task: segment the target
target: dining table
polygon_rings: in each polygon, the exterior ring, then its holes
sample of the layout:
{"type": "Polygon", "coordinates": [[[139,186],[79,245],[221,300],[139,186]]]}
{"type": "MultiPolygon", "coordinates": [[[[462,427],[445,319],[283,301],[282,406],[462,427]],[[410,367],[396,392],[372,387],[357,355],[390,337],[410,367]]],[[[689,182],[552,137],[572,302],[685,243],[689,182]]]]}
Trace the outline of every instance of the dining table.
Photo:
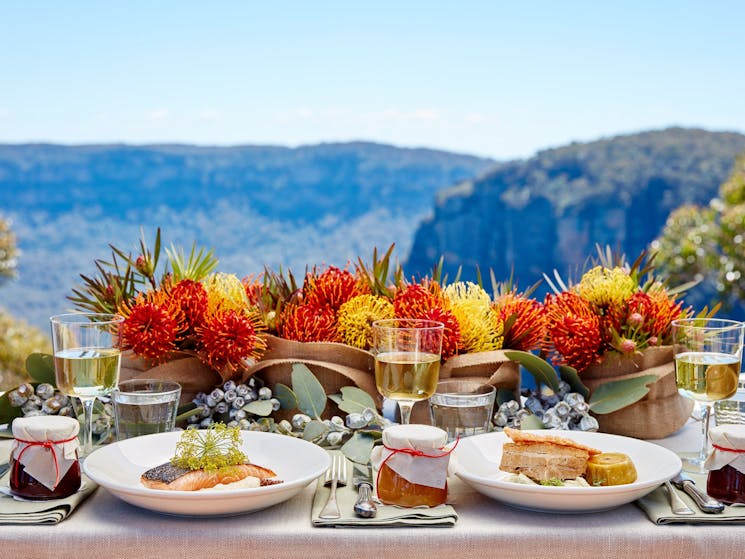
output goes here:
{"type": "MultiPolygon", "coordinates": [[[[657,559],[693,557],[724,559],[745,557],[745,524],[655,524],[633,502],[611,510],[586,514],[566,514],[535,512],[514,508],[480,494],[454,475],[449,481],[450,497],[458,515],[457,523],[451,527],[362,527],[348,528],[316,527],[311,524],[311,509],[316,483],[311,483],[296,496],[275,506],[248,514],[224,517],[184,517],[161,514],[127,504],[101,486],[68,517],[57,525],[0,525],[0,558],[29,559],[67,556],[77,559],[120,557],[132,559],[283,558],[297,557],[305,559],[394,558],[552,558],[556,557],[657,559]]],[[[701,423],[691,419],[677,434],[654,442],[675,451],[693,450],[700,444],[701,423]]],[[[10,441],[0,442],[0,455],[8,455],[10,441]]]]}

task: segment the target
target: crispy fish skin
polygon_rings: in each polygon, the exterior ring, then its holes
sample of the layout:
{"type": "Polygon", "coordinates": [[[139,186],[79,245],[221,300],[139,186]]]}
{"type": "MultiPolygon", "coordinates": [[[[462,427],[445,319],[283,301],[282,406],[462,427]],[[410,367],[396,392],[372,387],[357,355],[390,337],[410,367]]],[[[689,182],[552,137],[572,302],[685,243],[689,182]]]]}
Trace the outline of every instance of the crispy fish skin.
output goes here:
{"type": "Polygon", "coordinates": [[[226,484],[235,482],[250,476],[258,478],[262,481],[276,476],[275,472],[267,468],[252,464],[241,464],[219,468],[213,472],[207,472],[201,469],[193,470],[178,468],[169,463],[165,463],[143,473],[141,477],[141,483],[145,486],[152,489],[191,491],[213,487],[218,484],[226,484]]]}

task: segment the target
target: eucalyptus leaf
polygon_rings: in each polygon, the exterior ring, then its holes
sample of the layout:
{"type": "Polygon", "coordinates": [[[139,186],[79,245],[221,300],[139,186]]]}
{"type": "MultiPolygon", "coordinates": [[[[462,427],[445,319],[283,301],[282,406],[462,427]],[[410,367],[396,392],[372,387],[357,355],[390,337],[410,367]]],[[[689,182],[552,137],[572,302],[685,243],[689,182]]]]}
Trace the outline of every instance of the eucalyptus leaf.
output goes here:
{"type": "Polygon", "coordinates": [[[28,374],[36,383],[48,383],[56,386],[54,361],[52,355],[41,353],[32,353],[27,358],[25,363],[28,374]]]}
{"type": "Polygon", "coordinates": [[[586,398],[589,396],[589,390],[582,382],[576,369],[572,367],[564,365],[558,367],[560,378],[570,385],[572,391],[579,393],[586,398]]]}
{"type": "Polygon", "coordinates": [[[378,408],[373,398],[366,392],[356,387],[351,386],[341,387],[342,401],[338,406],[341,410],[347,413],[362,413],[364,410],[369,408],[374,410],[378,408]]]}
{"type": "Polygon", "coordinates": [[[359,464],[367,464],[369,461],[375,441],[375,439],[370,435],[357,432],[341,447],[341,452],[350,460],[359,464]]]}
{"type": "Polygon", "coordinates": [[[269,400],[255,400],[243,406],[243,410],[254,415],[264,417],[268,416],[272,413],[273,409],[272,402],[269,400]]]}
{"type": "Polygon", "coordinates": [[[342,403],[342,399],[343,399],[341,394],[330,394],[332,395],[328,395],[328,398],[332,400],[337,406],[342,403]]]}
{"type": "Polygon", "coordinates": [[[520,420],[520,430],[541,429],[545,429],[545,425],[543,423],[540,418],[533,414],[531,414],[524,417],[520,420]]]}
{"type": "Polygon", "coordinates": [[[321,421],[317,420],[311,420],[305,427],[303,433],[303,439],[311,442],[317,439],[326,435],[329,431],[329,427],[321,421]]]}
{"type": "Polygon", "coordinates": [[[518,363],[524,367],[535,379],[537,384],[544,384],[551,388],[554,392],[558,392],[559,388],[559,379],[557,374],[553,367],[545,360],[531,353],[517,350],[505,350],[504,353],[509,359],[518,363]]]}
{"type": "Polygon", "coordinates": [[[327,397],[324,388],[308,367],[300,363],[295,363],[292,367],[292,386],[293,390],[296,395],[299,409],[304,413],[315,419],[320,419],[326,406],[327,397]]]}
{"type": "Polygon", "coordinates": [[[598,387],[593,393],[589,401],[591,411],[597,414],[608,414],[628,406],[638,401],[642,398],[650,391],[647,385],[657,380],[657,376],[653,375],[645,375],[638,377],[613,381],[609,382],[598,387]]]}
{"type": "Polygon", "coordinates": [[[293,410],[298,407],[298,403],[296,395],[291,388],[286,385],[278,382],[274,387],[274,392],[273,390],[274,397],[278,399],[283,410],[293,410]]]}
{"type": "Polygon", "coordinates": [[[14,419],[23,415],[22,411],[20,407],[15,407],[11,406],[7,392],[0,397],[0,424],[9,423],[14,419]]]}

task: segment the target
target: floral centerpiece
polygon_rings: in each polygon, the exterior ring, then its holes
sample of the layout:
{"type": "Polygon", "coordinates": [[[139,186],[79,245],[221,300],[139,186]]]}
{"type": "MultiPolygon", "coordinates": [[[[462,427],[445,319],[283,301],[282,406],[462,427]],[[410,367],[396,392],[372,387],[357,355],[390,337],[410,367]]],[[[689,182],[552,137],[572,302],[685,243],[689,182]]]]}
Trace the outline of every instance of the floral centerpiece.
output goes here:
{"type": "Polygon", "coordinates": [[[661,438],[679,429],[690,415],[692,403],[678,395],[675,381],[671,334],[672,320],[691,316],[693,311],[683,305],[680,295],[689,285],[673,289],[654,273],[652,260],[644,254],[631,264],[607,251],[599,251],[599,263],[583,274],[578,283],[566,285],[559,277],[546,278],[553,291],[545,299],[546,335],[543,344],[543,352],[581,390],[591,395],[590,404],[598,419],[601,430],[641,438],[661,438]]]}

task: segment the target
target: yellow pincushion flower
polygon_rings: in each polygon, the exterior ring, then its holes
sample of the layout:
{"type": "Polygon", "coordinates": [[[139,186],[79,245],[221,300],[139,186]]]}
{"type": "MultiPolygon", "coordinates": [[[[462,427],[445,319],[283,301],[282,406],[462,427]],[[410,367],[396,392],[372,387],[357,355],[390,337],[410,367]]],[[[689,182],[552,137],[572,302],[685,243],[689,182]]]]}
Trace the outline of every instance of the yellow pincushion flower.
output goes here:
{"type": "Polygon", "coordinates": [[[596,266],[584,274],[576,289],[582,298],[603,309],[620,307],[634,292],[637,286],[635,281],[624,269],[617,267],[611,269],[600,266],[596,266]]]}
{"type": "Polygon", "coordinates": [[[338,315],[338,329],[344,343],[351,346],[363,349],[369,348],[372,344],[372,330],[371,326],[373,321],[395,317],[393,304],[387,299],[366,294],[353,297],[339,308],[338,315]]]}
{"type": "Polygon", "coordinates": [[[238,277],[232,274],[220,273],[214,273],[209,276],[203,281],[208,297],[208,312],[213,313],[219,308],[226,311],[229,310],[242,311],[246,309],[249,303],[243,284],[238,277]]]}
{"type": "Polygon", "coordinates": [[[443,292],[450,305],[450,310],[455,316],[460,328],[461,336],[461,344],[459,349],[466,352],[478,352],[501,349],[503,340],[503,325],[490,305],[491,301],[490,296],[483,288],[472,282],[456,282],[446,287],[443,292]]]}

